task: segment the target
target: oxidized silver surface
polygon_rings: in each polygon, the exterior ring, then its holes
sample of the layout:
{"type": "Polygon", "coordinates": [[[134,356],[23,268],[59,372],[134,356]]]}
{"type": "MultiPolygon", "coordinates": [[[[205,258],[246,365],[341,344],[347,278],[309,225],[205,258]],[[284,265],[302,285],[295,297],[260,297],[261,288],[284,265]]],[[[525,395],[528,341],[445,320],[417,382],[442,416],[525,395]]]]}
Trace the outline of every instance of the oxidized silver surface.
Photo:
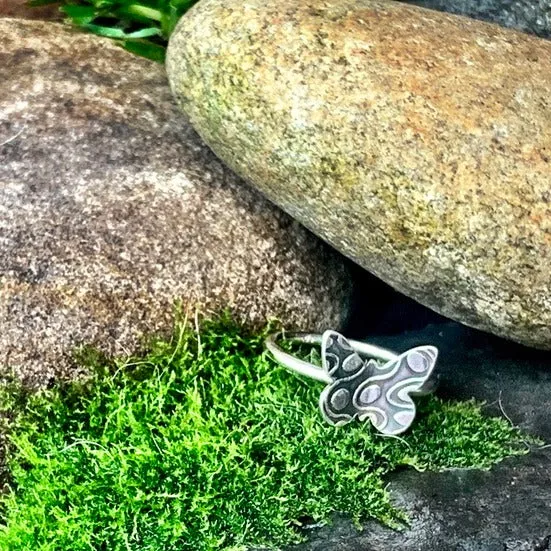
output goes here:
{"type": "Polygon", "coordinates": [[[323,368],[333,380],[322,392],[320,398],[320,408],[325,420],[334,425],[343,425],[357,418],[361,420],[369,419],[378,431],[388,435],[400,434],[409,428],[414,419],[416,411],[411,395],[422,393],[423,387],[428,380],[434,368],[438,352],[435,346],[422,346],[412,349],[381,365],[374,360],[363,360],[342,335],[333,331],[328,331],[323,335],[322,346],[322,356],[323,368]]]}

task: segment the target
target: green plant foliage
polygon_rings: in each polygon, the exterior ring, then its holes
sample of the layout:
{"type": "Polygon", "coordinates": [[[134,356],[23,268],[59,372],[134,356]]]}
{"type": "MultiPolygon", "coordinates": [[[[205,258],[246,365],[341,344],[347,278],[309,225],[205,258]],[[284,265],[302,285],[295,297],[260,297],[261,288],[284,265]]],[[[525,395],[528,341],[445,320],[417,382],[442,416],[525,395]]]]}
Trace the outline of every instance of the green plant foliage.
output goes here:
{"type": "MultiPolygon", "coordinates": [[[[166,44],[179,19],[197,0],[62,0],[62,10],[73,24],[95,34],[118,40],[127,49],[137,54],[160,62],[164,62],[166,44]]],[[[30,0],[30,5],[38,6],[58,2],[58,0],[30,0]]]]}
{"type": "Polygon", "coordinates": [[[277,366],[262,349],[263,335],[250,335],[227,320],[205,323],[199,333],[183,326],[172,343],[158,342],[144,359],[98,367],[88,382],[62,386],[33,395],[4,387],[2,402],[12,444],[7,458],[12,487],[0,499],[0,549],[14,551],[196,551],[235,550],[257,545],[273,548],[301,540],[301,522],[329,522],[333,511],[345,512],[357,522],[371,517],[395,527],[406,521],[404,514],[390,504],[383,477],[403,465],[422,470],[473,467],[487,468],[509,455],[526,453],[520,433],[501,419],[485,417],[476,403],[446,403],[436,398],[422,399],[415,428],[402,439],[382,437],[367,424],[354,423],[340,429],[325,425],[316,407],[321,385],[300,379],[277,366]]]}

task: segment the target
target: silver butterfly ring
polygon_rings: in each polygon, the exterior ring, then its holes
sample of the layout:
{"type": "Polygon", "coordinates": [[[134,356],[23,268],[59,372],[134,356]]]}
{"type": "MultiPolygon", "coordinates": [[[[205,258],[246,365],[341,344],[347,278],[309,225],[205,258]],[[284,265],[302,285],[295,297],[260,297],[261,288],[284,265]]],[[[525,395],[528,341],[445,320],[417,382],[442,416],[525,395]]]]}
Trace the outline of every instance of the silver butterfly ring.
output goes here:
{"type": "Polygon", "coordinates": [[[288,334],[278,333],[267,338],[265,345],[279,364],[300,374],[328,384],[321,394],[319,403],[322,414],[326,421],[335,426],[345,425],[357,417],[361,421],[369,419],[376,429],[386,435],[397,435],[407,430],[415,419],[416,409],[411,396],[425,394],[434,390],[435,382],[433,372],[438,354],[437,348],[429,345],[416,347],[400,354],[366,343],[347,339],[336,331],[329,330],[322,335],[299,333],[288,334]],[[322,367],[309,363],[286,352],[276,343],[283,338],[288,340],[321,346],[322,367]],[[362,355],[371,358],[363,360],[362,355]]]}

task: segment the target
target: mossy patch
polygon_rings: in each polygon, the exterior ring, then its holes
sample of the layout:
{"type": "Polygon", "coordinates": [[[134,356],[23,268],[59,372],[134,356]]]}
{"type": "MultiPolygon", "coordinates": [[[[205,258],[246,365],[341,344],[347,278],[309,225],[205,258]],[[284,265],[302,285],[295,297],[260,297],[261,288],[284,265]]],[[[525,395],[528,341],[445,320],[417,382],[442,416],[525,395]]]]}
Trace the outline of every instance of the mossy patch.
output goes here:
{"type": "Polygon", "coordinates": [[[352,424],[340,429],[325,425],[316,407],[321,385],[301,379],[278,367],[263,350],[263,334],[251,335],[226,320],[205,323],[199,333],[183,326],[173,342],[157,342],[146,357],[107,368],[100,365],[87,383],[64,385],[34,395],[3,389],[4,410],[12,412],[8,425],[11,439],[8,461],[12,487],[1,499],[0,549],[14,551],[129,551],[204,551],[246,549],[249,545],[273,548],[301,540],[300,525],[307,519],[326,522],[335,510],[349,515],[358,522],[371,517],[395,527],[406,521],[404,514],[391,505],[385,486],[385,475],[404,465],[419,469],[444,469],[456,467],[489,467],[507,456],[526,452],[521,434],[502,419],[485,417],[476,403],[446,403],[435,397],[420,400],[418,420],[403,439],[381,437],[367,424],[352,424]]]}

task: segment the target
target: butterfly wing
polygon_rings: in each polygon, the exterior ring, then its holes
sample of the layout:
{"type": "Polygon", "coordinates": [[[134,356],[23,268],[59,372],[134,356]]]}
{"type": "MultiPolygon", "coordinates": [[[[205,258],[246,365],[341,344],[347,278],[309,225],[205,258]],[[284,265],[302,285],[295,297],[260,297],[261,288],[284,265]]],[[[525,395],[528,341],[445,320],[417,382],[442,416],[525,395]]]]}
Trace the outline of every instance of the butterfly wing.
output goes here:
{"type": "Polygon", "coordinates": [[[340,426],[349,422],[354,418],[358,416],[359,412],[353,400],[358,387],[368,378],[376,366],[375,362],[365,362],[353,349],[347,340],[341,335],[334,331],[326,331],[322,338],[322,366],[333,379],[333,383],[326,386],[320,397],[320,408],[325,420],[331,424],[340,426]]]}
{"type": "Polygon", "coordinates": [[[353,397],[353,407],[358,409],[360,421],[369,418],[377,430],[385,434],[392,435],[400,434],[409,428],[414,419],[416,410],[410,395],[420,391],[431,375],[435,365],[438,352],[434,346],[422,346],[410,350],[381,366],[376,366],[370,376],[357,387],[353,397]]]}

